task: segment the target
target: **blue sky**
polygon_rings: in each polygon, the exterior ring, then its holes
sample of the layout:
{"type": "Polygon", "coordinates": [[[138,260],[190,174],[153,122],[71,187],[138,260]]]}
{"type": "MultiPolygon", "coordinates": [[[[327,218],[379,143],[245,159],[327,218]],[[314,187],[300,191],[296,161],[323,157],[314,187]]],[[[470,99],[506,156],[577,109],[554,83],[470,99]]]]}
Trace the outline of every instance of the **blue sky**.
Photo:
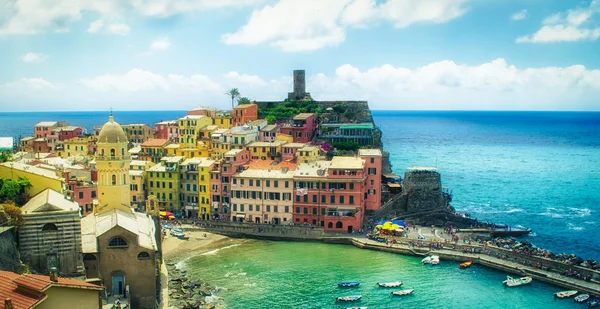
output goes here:
{"type": "Polygon", "coordinates": [[[4,111],[77,110],[105,110],[112,106],[115,110],[184,109],[202,105],[228,107],[225,90],[236,86],[243,95],[256,100],[282,100],[291,89],[291,72],[295,69],[306,69],[307,87],[316,100],[368,99],[372,109],[562,110],[600,110],[600,5],[599,1],[527,0],[251,0],[103,0],[0,0],[0,34],[0,105],[4,111]]]}

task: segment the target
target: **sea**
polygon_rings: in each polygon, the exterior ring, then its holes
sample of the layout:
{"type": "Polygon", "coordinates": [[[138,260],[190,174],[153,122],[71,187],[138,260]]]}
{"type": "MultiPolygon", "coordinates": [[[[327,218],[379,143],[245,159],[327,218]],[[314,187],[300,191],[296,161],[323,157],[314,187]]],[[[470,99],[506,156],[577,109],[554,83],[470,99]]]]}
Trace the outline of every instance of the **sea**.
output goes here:
{"type": "MultiPolygon", "coordinates": [[[[573,253],[585,258],[600,260],[600,241],[597,237],[600,230],[600,112],[419,111],[377,111],[373,112],[374,122],[383,132],[384,150],[389,152],[394,173],[402,176],[409,166],[427,166],[439,168],[443,184],[452,189],[454,208],[461,213],[467,213],[479,220],[533,229],[531,235],[522,239],[556,253],[573,253]]],[[[181,264],[193,275],[220,286],[228,308],[339,308],[332,296],[360,293],[364,297],[358,305],[374,308],[424,307],[441,308],[574,308],[573,301],[553,300],[552,295],[558,288],[538,282],[520,289],[504,289],[501,284],[507,274],[477,266],[464,270],[458,270],[456,263],[443,262],[437,267],[423,267],[417,258],[368,251],[346,246],[305,243],[257,241],[238,241],[232,246],[191,257],[181,264]],[[391,298],[388,291],[375,288],[375,282],[403,280],[407,288],[416,288],[413,296],[391,298]],[[340,290],[334,285],[341,280],[360,280],[364,285],[358,290],[340,290]]],[[[58,120],[87,128],[88,132],[107,121],[109,112],[41,112],[37,113],[0,113],[0,136],[31,136],[36,122],[58,120]]],[[[184,115],[185,111],[143,111],[137,112],[115,111],[116,122],[152,124],[184,115]]]]}

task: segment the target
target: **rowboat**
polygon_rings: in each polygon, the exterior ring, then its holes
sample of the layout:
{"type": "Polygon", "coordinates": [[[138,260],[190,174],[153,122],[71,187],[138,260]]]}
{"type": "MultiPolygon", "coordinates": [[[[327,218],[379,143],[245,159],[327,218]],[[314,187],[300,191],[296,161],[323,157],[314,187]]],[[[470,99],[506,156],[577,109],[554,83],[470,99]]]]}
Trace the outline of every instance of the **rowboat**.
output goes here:
{"type": "Polygon", "coordinates": [[[430,265],[438,265],[440,261],[439,258],[440,257],[434,256],[433,257],[430,262],[430,265]]]}
{"type": "Polygon", "coordinates": [[[351,295],[347,296],[344,296],[338,297],[337,296],[336,301],[345,302],[357,301],[361,299],[362,297],[362,295],[351,295]]]}
{"type": "Polygon", "coordinates": [[[577,294],[579,292],[575,290],[569,290],[567,291],[563,291],[555,293],[554,294],[555,297],[560,298],[568,298],[577,294]]]}
{"type": "Polygon", "coordinates": [[[355,282],[345,281],[341,281],[343,282],[338,282],[338,286],[341,287],[358,287],[360,284],[360,282],[355,282]]]}
{"type": "Polygon", "coordinates": [[[588,304],[589,309],[590,308],[594,308],[600,306],[600,298],[596,298],[592,299],[588,304]]]}
{"type": "Polygon", "coordinates": [[[435,255],[433,256],[428,256],[423,259],[422,258],[422,263],[425,264],[432,264],[430,263],[434,260],[437,260],[439,264],[439,256],[435,256],[435,255]]]}
{"type": "Polygon", "coordinates": [[[403,296],[411,294],[414,290],[415,289],[406,289],[404,290],[403,290],[391,292],[392,295],[397,296],[403,296]]]}
{"type": "Polygon", "coordinates": [[[176,236],[179,239],[184,240],[188,240],[189,238],[190,237],[186,234],[180,234],[176,236]]]}
{"type": "Polygon", "coordinates": [[[513,278],[511,276],[507,276],[507,280],[503,281],[503,284],[508,287],[515,287],[523,285],[530,284],[532,281],[532,277],[513,278]]]}
{"type": "Polygon", "coordinates": [[[402,285],[403,283],[399,281],[396,282],[376,283],[377,286],[383,288],[387,288],[398,287],[402,285]]]}
{"type": "Polygon", "coordinates": [[[472,265],[472,261],[466,261],[468,262],[461,263],[459,266],[459,268],[464,269],[464,268],[468,268],[472,265]]]}
{"type": "Polygon", "coordinates": [[[590,294],[582,294],[575,297],[574,301],[578,303],[583,303],[588,300],[590,296],[588,295],[590,294]]]}

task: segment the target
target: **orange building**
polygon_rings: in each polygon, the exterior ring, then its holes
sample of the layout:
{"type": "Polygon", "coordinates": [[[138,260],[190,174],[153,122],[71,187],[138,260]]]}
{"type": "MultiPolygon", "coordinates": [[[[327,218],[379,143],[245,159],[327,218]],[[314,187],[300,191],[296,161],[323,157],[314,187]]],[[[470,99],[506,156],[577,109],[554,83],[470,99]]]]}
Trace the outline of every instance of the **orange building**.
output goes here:
{"type": "Polygon", "coordinates": [[[249,121],[258,120],[258,104],[240,104],[233,109],[233,126],[241,126],[249,121]]]}

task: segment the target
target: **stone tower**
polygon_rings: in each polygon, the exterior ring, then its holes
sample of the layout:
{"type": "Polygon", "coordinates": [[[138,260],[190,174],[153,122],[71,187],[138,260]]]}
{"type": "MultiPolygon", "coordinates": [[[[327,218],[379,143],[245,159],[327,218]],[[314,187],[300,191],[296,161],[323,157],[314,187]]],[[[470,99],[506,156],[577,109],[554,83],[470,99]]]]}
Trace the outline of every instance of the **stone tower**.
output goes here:
{"type": "Polygon", "coordinates": [[[129,172],[131,159],[128,153],[128,140],[121,126],[115,122],[111,112],[108,122],[103,125],[98,136],[97,147],[96,166],[98,177],[98,200],[94,208],[94,214],[100,214],[115,209],[119,209],[130,212],[130,191],[129,172]]]}
{"type": "Polygon", "coordinates": [[[436,168],[426,167],[414,167],[409,169],[409,171],[405,173],[405,178],[403,184],[403,194],[407,196],[407,200],[406,211],[410,213],[428,211],[445,208],[440,175],[436,168]]]}
{"type": "Polygon", "coordinates": [[[302,100],[306,98],[310,99],[310,93],[306,93],[306,89],[305,70],[293,70],[293,92],[288,93],[288,100],[302,100]]]}

